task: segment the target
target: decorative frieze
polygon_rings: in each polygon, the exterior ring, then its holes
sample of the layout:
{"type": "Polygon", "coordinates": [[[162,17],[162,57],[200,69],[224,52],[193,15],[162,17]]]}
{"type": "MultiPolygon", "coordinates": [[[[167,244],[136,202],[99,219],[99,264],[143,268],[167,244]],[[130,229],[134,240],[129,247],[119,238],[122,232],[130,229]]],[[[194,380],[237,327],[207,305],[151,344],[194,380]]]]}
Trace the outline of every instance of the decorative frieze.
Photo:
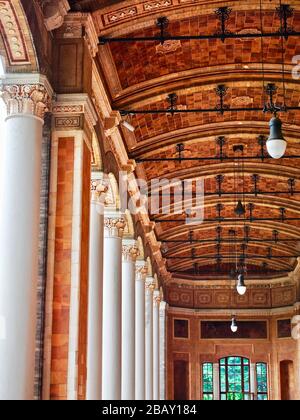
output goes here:
{"type": "Polygon", "coordinates": [[[96,124],[97,120],[97,115],[91,100],[87,94],[61,94],[56,96],[56,102],[52,106],[52,112],[54,120],[54,127],[58,130],[64,130],[75,129],[82,130],[84,127],[84,122],[86,122],[91,131],[96,124]]]}

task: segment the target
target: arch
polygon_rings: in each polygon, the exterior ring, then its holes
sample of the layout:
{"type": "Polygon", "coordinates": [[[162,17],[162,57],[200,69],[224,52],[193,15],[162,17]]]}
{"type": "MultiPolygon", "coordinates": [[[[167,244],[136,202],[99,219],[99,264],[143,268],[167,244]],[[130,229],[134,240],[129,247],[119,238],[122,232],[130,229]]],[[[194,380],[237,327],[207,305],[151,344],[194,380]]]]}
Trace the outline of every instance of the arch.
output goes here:
{"type": "MultiPolygon", "coordinates": [[[[13,0],[0,3],[0,23],[0,53],[5,57],[5,61],[7,68],[7,72],[13,72],[17,70],[21,72],[31,72],[39,70],[38,60],[35,47],[32,38],[32,34],[23,5],[21,0],[13,0]],[[18,44],[18,48],[14,47],[18,44]]],[[[31,2],[26,2],[32,7],[31,2]]]]}

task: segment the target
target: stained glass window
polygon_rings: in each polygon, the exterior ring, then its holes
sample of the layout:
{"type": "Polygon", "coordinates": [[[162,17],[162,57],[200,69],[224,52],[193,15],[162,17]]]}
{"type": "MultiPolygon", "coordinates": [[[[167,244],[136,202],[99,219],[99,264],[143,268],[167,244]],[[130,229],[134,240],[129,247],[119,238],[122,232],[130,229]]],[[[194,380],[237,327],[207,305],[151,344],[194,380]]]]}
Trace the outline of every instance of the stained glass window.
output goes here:
{"type": "Polygon", "coordinates": [[[213,380],[213,364],[211,363],[204,363],[202,366],[202,373],[203,393],[203,400],[212,400],[214,399],[213,392],[213,385],[214,387],[213,380]]]}
{"type": "Polygon", "coordinates": [[[257,389],[257,399],[260,400],[268,400],[268,373],[267,364],[265,363],[257,363],[256,366],[257,389]]]}

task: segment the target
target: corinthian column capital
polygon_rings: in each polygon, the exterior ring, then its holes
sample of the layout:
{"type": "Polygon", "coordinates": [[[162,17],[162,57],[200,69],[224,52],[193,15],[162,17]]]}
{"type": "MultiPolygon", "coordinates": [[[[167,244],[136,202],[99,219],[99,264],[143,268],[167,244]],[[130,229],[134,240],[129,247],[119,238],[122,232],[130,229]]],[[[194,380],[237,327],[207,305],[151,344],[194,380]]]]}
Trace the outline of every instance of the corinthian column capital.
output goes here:
{"type": "Polygon", "coordinates": [[[148,277],[146,280],[145,286],[146,292],[147,293],[153,293],[155,289],[155,282],[153,278],[152,277],[148,277]]]}
{"type": "Polygon", "coordinates": [[[99,202],[104,203],[105,199],[105,196],[108,190],[108,185],[107,185],[101,180],[92,180],[91,183],[91,198],[92,202],[99,202]]]}
{"type": "Polygon", "coordinates": [[[122,253],[123,261],[132,262],[136,262],[136,259],[138,255],[138,249],[134,240],[124,240],[122,246],[122,253]]]}
{"type": "Polygon", "coordinates": [[[6,79],[4,79],[0,87],[0,94],[4,101],[7,109],[7,116],[20,115],[29,115],[44,119],[45,113],[49,111],[51,106],[51,101],[53,92],[45,77],[38,75],[33,75],[21,75],[18,79],[13,75],[8,75],[6,79]]]}
{"type": "Polygon", "coordinates": [[[117,237],[122,238],[126,224],[125,219],[119,214],[110,214],[104,216],[104,236],[107,237],[117,237]]]}
{"type": "Polygon", "coordinates": [[[160,305],[161,299],[160,292],[159,290],[155,290],[154,293],[153,297],[153,301],[154,307],[159,307],[160,305]]]}
{"type": "Polygon", "coordinates": [[[136,279],[137,281],[141,281],[145,282],[148,270],[147,269],[147,263],[143,261],[137,261],[136,264],[136,279]]]}

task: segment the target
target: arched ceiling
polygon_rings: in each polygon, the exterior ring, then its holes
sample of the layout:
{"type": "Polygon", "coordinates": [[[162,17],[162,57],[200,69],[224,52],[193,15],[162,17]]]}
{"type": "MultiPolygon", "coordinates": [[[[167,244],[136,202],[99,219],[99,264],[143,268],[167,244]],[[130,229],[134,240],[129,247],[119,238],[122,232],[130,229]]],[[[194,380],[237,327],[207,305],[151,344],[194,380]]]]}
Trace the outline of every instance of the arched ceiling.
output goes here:
{"type": "MultiPolygon", "coordinates": [[[[137,161],[137,176],[145,178],[149,186],[154,178],[190,180],[204,179],[205,204],[204,209],[204,222],[192,225],[185,224],[185,214],[150,215],[156,223],[156,236],[163,244],[162,249],[169,271],[176,277],[200,278],[209,275],[227,276],[235,261],[245,255],[249,276],[277,277],[294,270],[299,253],[300,215],[300,183],[299,158],[287,158],[276,161],[262,155],[258,137],[269,133],[268,123],[272,115],[262,113],[264,104],[263,85],[271,82],[277,84],[276,103],[282,105],[285,100],[288,107],[298,107],[300,103],[300,83],[292,77],[293,57],[300,54],[299,38],[290,36],[284,43],[284,55],[282,52],[280,38],[264,38],[262,51],[259,1],[212,1],[194,0],[92,1],[85,0],[73,2],[84,11],[91,11],[100,37],[148,37],[157,35],[156,19],[163,15],[169,18],[168,34],[181,36],[215,34],[219,29],[219,22],[214,12],[217,7],[230,6],[232,10],[226,29],[235,34],[258,34],[257,38],[194,40],[173,40],[162,45],[158,42],[114,42],[99,46],[98,64],[105,77],[115,110],[155,110],[168,108],[167,95],[177,93],[177,110],[214,109],[220,101],[215,91],[217,85],[225,84],[228,88],[224,103],[231,108],[257,108],[261,111],[227,112],[223,115],[218,112],[161,114],[150,113],[130,116],[129,120],[135,129],[134,134],[123,128],[123,134],[129,156],[137,161]],[[241,165],[237,165],[237,153],[232,149],[237,145],[243,145],[245,159],[244,170],[246,213],[245,219],[236,217],[234,210],[237,198],[234,192],[241,189],[241,165]],[[226,158],[221,160],[217,138],[225,136],[223,154],[226,158]],[[176,146],[183,143],[183,161],[173,160],[179,156],[176,146]],[[283,89],[282,62],[284,56],[285,90],[283,89]],[[235,186],[234,173],[239,173],[239,186],[235,186]],[[236,231],[237,245],[233,244],[232,229],[236,231]],[[264,78],[262,72],[262,54],[264,58],[264,78]],[[216,176],[222,176],[221,185],[216,176]]],[[[299,109],[280,113],[288,143],[287,156],[300,156],[299,130],[300,120],[299,109]]],[[[280,4],[279,0],[263,0],[263,31],[273,33],[279,30],[281,22],[275,11],[280,4]]],[[[291,0],[289,4],[294,8],[294,15],[288,21],[295,31],[300,32],[300,2],[291,0]]]]}

